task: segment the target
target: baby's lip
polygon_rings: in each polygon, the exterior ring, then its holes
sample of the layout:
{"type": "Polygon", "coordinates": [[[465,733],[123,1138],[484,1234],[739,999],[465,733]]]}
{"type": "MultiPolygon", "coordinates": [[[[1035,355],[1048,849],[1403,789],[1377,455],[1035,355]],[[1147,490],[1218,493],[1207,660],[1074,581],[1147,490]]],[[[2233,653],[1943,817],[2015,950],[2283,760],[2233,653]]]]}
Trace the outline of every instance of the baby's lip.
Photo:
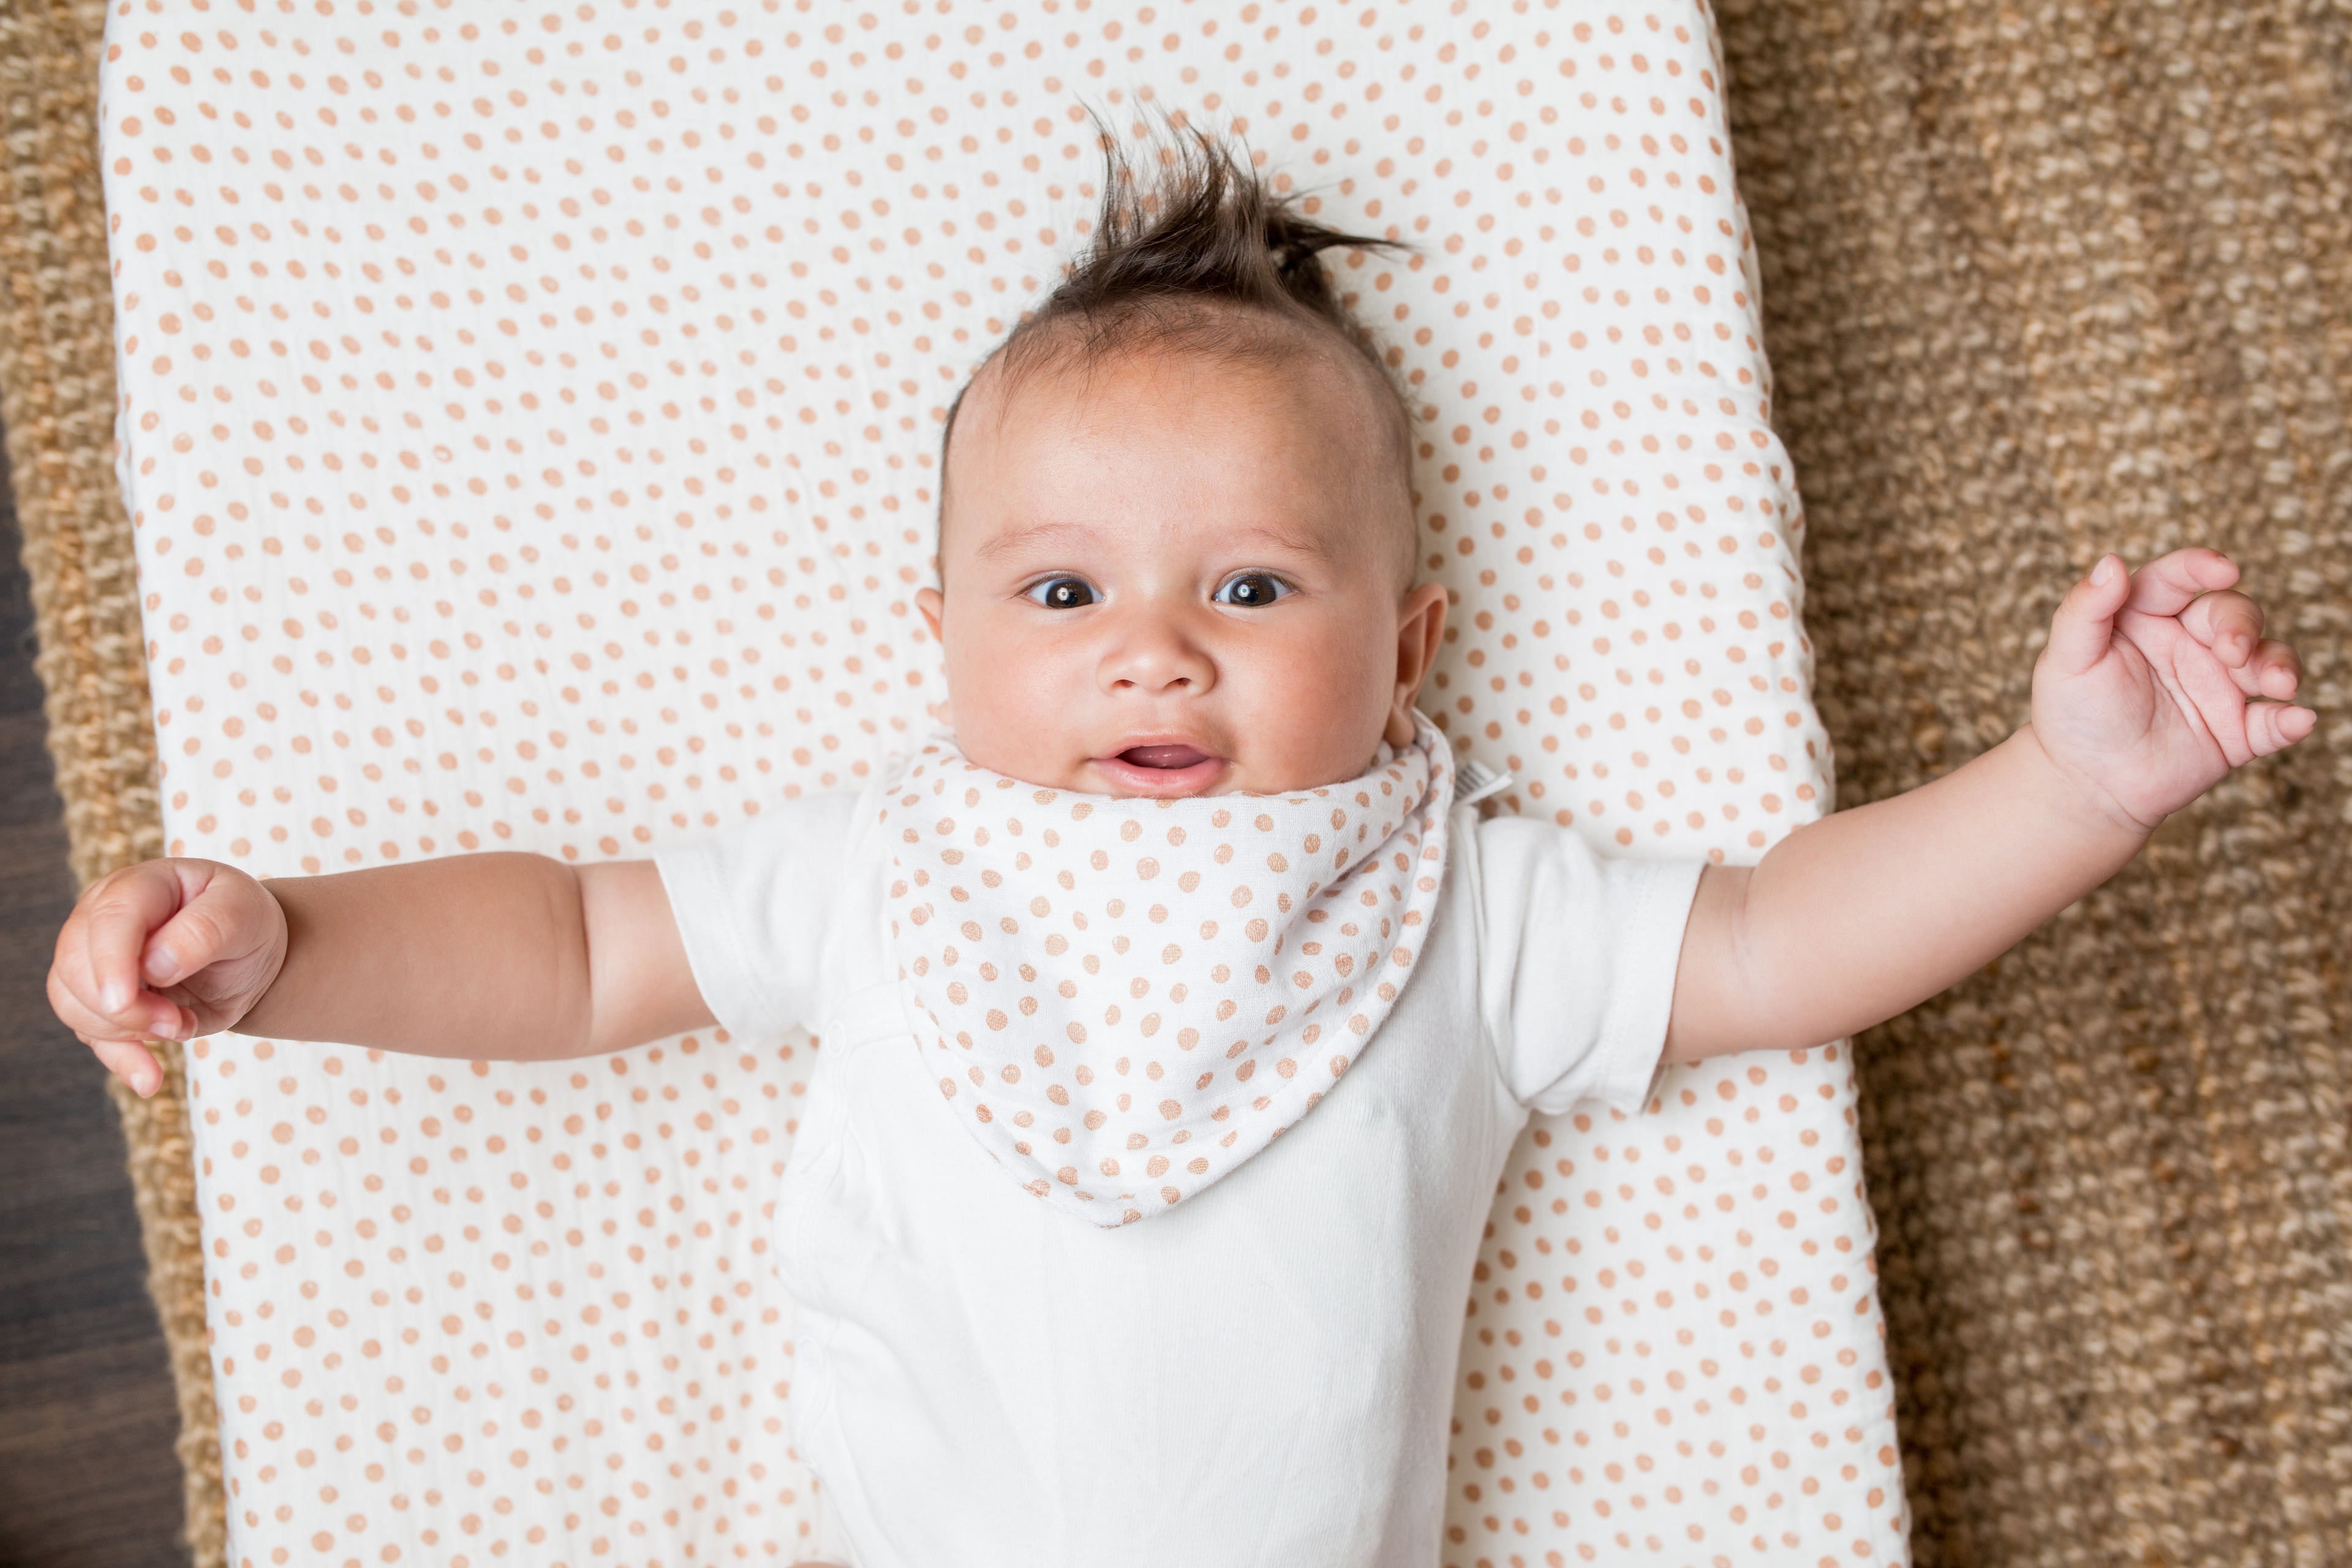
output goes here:
{"type": "Polygon", "coordinates": [[[1192,742],[1174,737],[1138,737],[1115,752],[1094,759],[1095,768],[1122,794],[1171,796],[1196,794],[1211,786],[1224,772],[1228,760],[1192,742]]]}
{"type": "Polygon", "coordinates": [[[1118,754],[1120,759],[1139,767],[1163,770],[1183,770],[1209,759],[1212,754],[1186,742],[1133,745],[1118,754]]]}

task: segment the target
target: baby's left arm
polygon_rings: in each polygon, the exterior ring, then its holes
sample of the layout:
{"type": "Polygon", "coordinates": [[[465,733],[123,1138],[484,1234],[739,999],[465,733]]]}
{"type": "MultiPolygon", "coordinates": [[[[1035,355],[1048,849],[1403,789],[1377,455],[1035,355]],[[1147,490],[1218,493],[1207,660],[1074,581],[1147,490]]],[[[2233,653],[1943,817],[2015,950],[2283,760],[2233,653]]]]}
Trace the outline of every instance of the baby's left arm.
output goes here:
{"type": "Polygon", "coordinates": [[[2189,548],[2130,573],[2111,554],[2064,597],[2033,675],[2032,720],[2008,740],[1948,775],[1905,795],[1836,814],[1791,834],[1752,868],[1711,867],[1702,878],[1684,939],[1664,1058],[1683,1062],[1742,1049],[1804,1047],[1837,1039],[1916,1005],[1976,970],[2123,868],[2163,820],[2247,761],[2282,750],[2313,731],[2315,713],[2288,705],[2301,676],[2297,658],[2284,644],[2263,637],[2260,605],[2233,591],[2238,568],[2212,550],[2189,548]]]}

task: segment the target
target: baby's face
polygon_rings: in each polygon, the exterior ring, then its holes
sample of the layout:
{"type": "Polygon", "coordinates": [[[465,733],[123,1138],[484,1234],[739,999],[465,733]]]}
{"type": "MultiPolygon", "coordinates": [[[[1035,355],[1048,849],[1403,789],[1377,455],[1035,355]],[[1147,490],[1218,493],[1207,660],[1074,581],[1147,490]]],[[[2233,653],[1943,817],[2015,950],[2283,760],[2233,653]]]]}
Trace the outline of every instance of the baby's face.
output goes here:
{"type": "Polygon", "coordinates": [[[1040,368],[1001,396],[992,364],[968,394],[956,421],[940,561],[944,591],[923,589],[920,608],[944,646],[952,728],[972,763],[1039,785],[1125,796],[1277,793],[1349,780],[1368,770],[1381,740],[1410,741],[1412,702],[1441,639],[1446,601],[1442,586],[1408,587],[1412,511],[1389,431],[1368,378],[1324,355],[1242,365],[1198,353],[1123,353],[1092,370],[1040,368]]]}

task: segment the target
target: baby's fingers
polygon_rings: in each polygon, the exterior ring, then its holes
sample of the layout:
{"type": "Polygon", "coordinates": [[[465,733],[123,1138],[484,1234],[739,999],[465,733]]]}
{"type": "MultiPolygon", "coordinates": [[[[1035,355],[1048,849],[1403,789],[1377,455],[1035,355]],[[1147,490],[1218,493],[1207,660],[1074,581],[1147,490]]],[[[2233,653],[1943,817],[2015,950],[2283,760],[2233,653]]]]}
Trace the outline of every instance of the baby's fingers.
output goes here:
{"type": "Polygon", "coordinates": [[[2299,658],[2290,646],[2279,640],[2265,638],[2258,643],[2243,667],[2234,672],[2246,694],[2284,701],[2295,696],[2303,673],[2299,658]]]}
{"type": "Polygon", "coordinates": [[[194,893],[171,919],[146,937],[140,960],[140,972],[150,986],[163,987],[182,982],[224,957],[242,956],[229,951],[232,945],[250,945],[251,912],[241,895],[249,885],[240,879],[215,877],[194,893]]]}
{"type": "Polygon", "coordinates": [[[123,1025],[126,1031],[141,1028],[147,1015],[142,1003],[141,959],[149,933],[174,912],[182,899],[178,879],[162,863],[147,862],[109,878],[88,892],[60,936],[57,967],[78,997],[101,1019],[123,1025]]]}
{"type": "Polygon", "coordinates": [[[117,1009],[99,1005],[95,986],[76,955],[63,952],[48,976],[47,997],[58,1018],[94,1050],[101,1042],[137,1043],[150,1037],[184,1038],[188,1016],[175,1002],[145,990],[135,992],[131,1002],[117,1009]]]}
{"type": "Polygon", "coordinates": [[[2260,604],[2245,595],[2231,591],[2217,591],[2201,595],[2179,614],[2180,624],[2189,634],[2210,649],[2225,667],[2243,668],[2262,640],[2265,619],[2260,604]]]}
{"type": "Polygon", "coordinates": [[[2102,556],[2090,574],[2069,589],[2054,615],[2044,655],[2060,673],[2070,676],[2087,671],[2105,657],[2114,637],[2114,621],[2130,592],[2130,578],[2121,558],[2112,553],[2102,556]]]}
{"type": "Polygon", "coordinates": [[[119,1078],[142,1098],[152,1097],[162,1085],[162,1068],[142,1043],[130,1040],[106,1039],[87,1039],[93,1053],[113,1076],[119,1078]]]}
{"type": "Polygon", "coordinates": [[[2239,580],[2239,569],[2229,558],[2209,548],[2192,547],[2171,552],[2134,572],[2126,608],[2137,613],[2165,616],[2179,616],[2200,595],[2231,587],[2239,580]]]}
{"type": "Polygon", "coordinates": [[[2265,756],[2279,752],[2311,733],[2316,725],[2316,715],[2314,710],[2280,702],[2250,702],[2246,713],[2247,742],[2255,756],[2265,756]]]}

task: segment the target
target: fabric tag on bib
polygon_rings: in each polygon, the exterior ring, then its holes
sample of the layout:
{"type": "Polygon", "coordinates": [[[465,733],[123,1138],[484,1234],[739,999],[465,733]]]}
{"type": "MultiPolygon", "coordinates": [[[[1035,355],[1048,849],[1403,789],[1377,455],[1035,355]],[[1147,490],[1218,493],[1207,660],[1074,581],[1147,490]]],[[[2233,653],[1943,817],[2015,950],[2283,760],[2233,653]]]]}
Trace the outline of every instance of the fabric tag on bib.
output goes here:
{"type": "Polygon", "coordinates": [[[1455,778],[1452,804],[1456,806],[1475,805],[1511,787],[1515,781],[1515,775],[1495,770],[1474,759],[1465,758],[1459,763],[1455,778]]]}
{"type": "Polygon", "coordinates": [[[971,764],[943,731],[902,763],[881,788],[880,827],[893,857],[887,910],[895,955],[922,1020],[940,1089],[967,1129],[1028,1191],[1104,1227],[1159,1215],[1228,1174],[1312,1109],[1370,1043],[1422,952],[1443,879],[1454,767],[1444,735],[1417,712],[1415,742],[1399,750],[1383,743],[1371,771],[1353,781],[1276,795],[1126,798],[1042,788],[971,764]]]}

